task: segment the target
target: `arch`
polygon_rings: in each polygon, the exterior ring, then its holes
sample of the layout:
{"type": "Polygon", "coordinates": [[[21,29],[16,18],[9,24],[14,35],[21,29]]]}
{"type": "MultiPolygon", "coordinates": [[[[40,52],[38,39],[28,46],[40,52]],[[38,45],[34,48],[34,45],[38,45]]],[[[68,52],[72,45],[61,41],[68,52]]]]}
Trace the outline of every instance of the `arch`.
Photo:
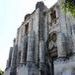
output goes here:
{"type": "Polygon", "coordinates": [[[51,33],[50,32],[48,39],[48,51],[49,57],[54,58],[56,58],[58,54],[57,49],[57,42],[56,44],[57,40],[57,32],[55,31],[51,33]]]}

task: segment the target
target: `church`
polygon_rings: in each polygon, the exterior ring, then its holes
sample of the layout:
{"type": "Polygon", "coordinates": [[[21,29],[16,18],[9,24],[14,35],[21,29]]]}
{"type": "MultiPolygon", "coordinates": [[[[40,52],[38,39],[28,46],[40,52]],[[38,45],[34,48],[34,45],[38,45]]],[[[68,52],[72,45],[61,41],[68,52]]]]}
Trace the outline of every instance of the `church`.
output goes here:
{"type": "Polygon", "coordinates": [[[21,26],[17,29],[17,35],[15,39],[14,37],[13,43],[13,47],[10,47],[9,57],[7,61],[6,69],[5,70],[4,75],[75,75],[75,19],[69,14],[71,13],[65,13],[63,10],[62,5],[64,2],[64,0],[58,0],[51,8],[47,8],[43,2],[41,1],[36,3],[35,10],[31,13],[27,14],[24,18],[24,21],[23,21],[21,26]]]}

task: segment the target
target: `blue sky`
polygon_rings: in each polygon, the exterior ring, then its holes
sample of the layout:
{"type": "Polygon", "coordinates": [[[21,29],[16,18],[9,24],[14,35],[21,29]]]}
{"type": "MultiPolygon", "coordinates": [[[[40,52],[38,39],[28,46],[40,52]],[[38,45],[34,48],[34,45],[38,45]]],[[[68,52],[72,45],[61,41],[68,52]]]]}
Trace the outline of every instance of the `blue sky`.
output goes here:
{"type": "Polygon", "coordinates": [[[6,66],[6,62],[8,58],[9,52],[10,47],[13,46],[13,40],[15,36],[16,38],[17,28],[21,25],[22,21],[23,23],[24,17],[27,13],[31,13],[35,8],[35,5],[37,1],[44,1],[45,5],[47,5],[48,9],[49,8],[58,0],[0,0],[0,67],[3,71],[4,70],[6,66]]]}

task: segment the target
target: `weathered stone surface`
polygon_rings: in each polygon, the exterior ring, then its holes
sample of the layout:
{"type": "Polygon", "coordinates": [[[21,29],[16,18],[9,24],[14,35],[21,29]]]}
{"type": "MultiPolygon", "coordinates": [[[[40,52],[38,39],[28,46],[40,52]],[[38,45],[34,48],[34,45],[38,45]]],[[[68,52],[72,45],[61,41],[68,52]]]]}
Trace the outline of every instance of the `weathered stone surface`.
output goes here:
{"type": "Polygon", "coordinates": [[[58,0],[58,1],[54,6],[49,9],[46,7],[42,1],[37,3],[35,11],[30,14],[26,15],[24,21],[20,27],[18,28],[17,35],[16,39],[14,41],[13,50],[10,51],[8,60],[6,69],[4,75],[75,75],[75,20],[70,14],[69,16],[66,12],[66,17],[61,7],[62,2],[64,2],[64,0],[58,0]]]}

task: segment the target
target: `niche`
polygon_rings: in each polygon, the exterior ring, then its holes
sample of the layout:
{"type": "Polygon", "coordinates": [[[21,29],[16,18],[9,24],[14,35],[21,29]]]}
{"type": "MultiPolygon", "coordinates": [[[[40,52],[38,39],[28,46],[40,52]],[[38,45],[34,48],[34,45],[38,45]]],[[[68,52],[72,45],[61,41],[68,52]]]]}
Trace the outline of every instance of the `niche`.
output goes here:
{"type": "Polygon", "coordinates": [[[56,42],[57,40],[57,34],[55,33],[51,33],[49,36],[48,42],[48,46],[49,56],[53,58],[57,57],[57,46],[56,42]]]}

